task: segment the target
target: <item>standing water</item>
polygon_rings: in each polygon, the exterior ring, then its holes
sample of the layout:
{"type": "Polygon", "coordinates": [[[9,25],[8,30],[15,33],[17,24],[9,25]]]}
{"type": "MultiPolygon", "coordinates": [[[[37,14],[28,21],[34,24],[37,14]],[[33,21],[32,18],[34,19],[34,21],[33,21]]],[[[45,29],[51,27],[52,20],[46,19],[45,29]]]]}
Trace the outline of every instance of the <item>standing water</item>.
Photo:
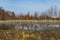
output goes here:
{"type": "Polygon", "coordinates": [[[60,26],[59,24],[53,24],[49,25],[45,24],[40,24],[28,25],[17,25],[19,24],[15,25],[15,28],[28,30],[43,30],[52,29],[59,28],[60,26]]]}

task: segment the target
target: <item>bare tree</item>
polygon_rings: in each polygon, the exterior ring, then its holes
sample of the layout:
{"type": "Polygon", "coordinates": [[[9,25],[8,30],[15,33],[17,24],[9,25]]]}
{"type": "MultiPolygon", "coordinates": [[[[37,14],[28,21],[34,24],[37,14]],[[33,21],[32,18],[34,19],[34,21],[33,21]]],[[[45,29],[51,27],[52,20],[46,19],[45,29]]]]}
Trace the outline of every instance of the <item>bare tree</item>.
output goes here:
{"type": "Polygon", "coordinates": [[[29,13],[30,15],[29,11],[27,15],[29,17],[30,16],[29,13]]]}
{"type": "Polygon", "coordinates": [[[45,19],[43,20],[46,20],[48,15],[47,16],[47,12],[42,12],[41,17],[45,19]]]}
{"type": "Polygon", "coordinates": [[[34,14],[35,19],[37,19],[37,12],[35,12],[35,16],[34,14]]]}
{"type": "Polygon", "coordinates": [[[15,15],[14,11],[13,10],[12,15],[16,16],[15,15]]]}
{"type": "Polygon", "coordinates": [[[2,16],[2,20],[4,20],[4,15],[5,11],[1,6],[0,8],[0,13],[2,16]]]}
{"type": "Polygon", "coordinates": [[[60,8],[59,10],[59,18],[60,16],[60,8]]]}
{"type": "Polygon", "coordinates": [[[57,7],[55,5],[54,10],[54,14],[53,12],[54,17],[57,17],[57,7]]]}
{"type": "Polygon", "coordinates": [[[49,8],[48,11],[48,15],[54,19],[57,17],[58,13],[57,14],[58,11],[56,10],[58,10],[56,6],[49,8]]]}
{"type": "Polygon", "coordinates": [[[51,18],[53,15],[53,7],[52,7],[48,9],[48,14],[51,18]]]}

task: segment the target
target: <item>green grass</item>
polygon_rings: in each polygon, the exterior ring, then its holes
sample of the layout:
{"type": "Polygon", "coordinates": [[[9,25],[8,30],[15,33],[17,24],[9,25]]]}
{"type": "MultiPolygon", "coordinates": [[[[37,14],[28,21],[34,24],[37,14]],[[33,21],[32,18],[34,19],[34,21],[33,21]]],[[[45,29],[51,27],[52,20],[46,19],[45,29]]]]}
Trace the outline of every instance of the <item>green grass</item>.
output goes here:
{"type": "Polygon", "coordinates": [[[18,23],[22,24],[26,23],[26,24],[30,23],[35,24],[33,23],[38,23],[41,24],[39,23],[46,24],[50,24],[48,23],[53,24],[60,24],[60,20],[3,20],[5,21],[0,20],[0,24],[18,24],[18,23]]]}

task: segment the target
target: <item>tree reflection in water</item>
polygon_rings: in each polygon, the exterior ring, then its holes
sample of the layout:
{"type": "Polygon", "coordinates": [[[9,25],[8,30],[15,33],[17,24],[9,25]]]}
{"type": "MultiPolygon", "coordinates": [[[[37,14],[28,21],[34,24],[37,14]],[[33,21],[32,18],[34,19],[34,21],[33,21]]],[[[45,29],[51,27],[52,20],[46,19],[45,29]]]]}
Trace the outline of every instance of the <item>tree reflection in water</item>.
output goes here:
{"type": "Polygon", "coordinates": [[[18,24],[14,27],[20,29],[32,30],[45,30],[52,29],[59,28],[60,26],[59,24],[53,24],[49,25],[45,24],[40,24],[28,25],[18,25],[18,24]]]}

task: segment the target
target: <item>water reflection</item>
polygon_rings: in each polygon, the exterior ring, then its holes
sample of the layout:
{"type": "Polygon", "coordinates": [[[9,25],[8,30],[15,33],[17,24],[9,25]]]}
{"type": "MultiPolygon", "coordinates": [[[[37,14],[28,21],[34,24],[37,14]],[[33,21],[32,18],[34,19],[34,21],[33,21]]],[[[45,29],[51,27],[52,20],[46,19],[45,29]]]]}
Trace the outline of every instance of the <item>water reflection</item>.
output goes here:
{"type": "Polygon", "coordinates": [[[49,25],[45,24],[42,25],[40,24],[28,25],[18,25],[18,24],[14,27],[20,29],[32,30],[43,30],[52,29],[59,28],[60,26],[59,24],[53,24],[49,25]]]}

